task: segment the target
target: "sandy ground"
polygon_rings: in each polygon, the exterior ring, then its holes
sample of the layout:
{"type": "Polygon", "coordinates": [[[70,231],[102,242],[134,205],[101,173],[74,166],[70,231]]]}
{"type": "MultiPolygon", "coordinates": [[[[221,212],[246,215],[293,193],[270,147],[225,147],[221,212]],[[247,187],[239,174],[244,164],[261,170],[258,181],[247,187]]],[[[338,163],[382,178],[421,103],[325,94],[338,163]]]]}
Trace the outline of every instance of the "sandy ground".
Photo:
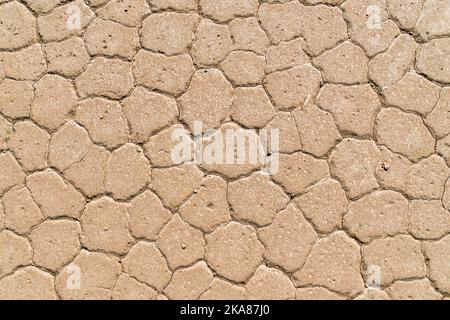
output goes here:
{"type": "Polygon", "coordinates": [[[0,299],[443,299],[450,297],[450,0],[145,0],[0,0],[0,299]],[[263,161],[251,162],[251,150],[240,164],[225,161],[238,159],[237,150],[224,138],[228,132],[245,132],[244,146],[252,146],[251,133],[263,150],[263,161]],[[184,138],[182,161],[173,160],[178,136],[184,138]],[[230,160],[224,156],[231,149],[230,160]]]}

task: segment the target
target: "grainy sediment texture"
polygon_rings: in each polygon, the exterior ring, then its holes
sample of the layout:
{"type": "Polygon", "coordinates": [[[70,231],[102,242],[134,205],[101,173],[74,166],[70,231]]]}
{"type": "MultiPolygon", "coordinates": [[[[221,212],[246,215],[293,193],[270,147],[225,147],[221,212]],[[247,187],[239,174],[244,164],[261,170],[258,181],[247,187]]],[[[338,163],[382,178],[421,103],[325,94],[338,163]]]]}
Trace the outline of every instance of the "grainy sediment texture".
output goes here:
{"type": "Polygon", "coordinates": [[[0,299],[449,299],[450,295],[450,0],[12,0],[0,0],[0,299]],[[175,143],[170,139],[175,129],[186,128],[188,137],[193,138],[196,120],[202,122],[203,130],[241,128],[280,130],[279,170],[273,176],[262,172],[258,165],[173,164],[170,155],[175,143]]]}

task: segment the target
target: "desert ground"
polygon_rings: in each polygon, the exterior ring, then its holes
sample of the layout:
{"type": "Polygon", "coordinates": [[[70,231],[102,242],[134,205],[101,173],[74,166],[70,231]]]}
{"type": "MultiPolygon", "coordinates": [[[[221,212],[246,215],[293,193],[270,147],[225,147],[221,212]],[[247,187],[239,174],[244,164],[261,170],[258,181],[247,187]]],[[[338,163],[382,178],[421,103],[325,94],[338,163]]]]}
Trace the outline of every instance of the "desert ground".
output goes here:
{"type": "Polygon", "coordinates": [[[0,0],[0,299],[143,299],[147,300],[214,299],[343,300],[450,299],[450,0],[16,0],[0,0]]]}

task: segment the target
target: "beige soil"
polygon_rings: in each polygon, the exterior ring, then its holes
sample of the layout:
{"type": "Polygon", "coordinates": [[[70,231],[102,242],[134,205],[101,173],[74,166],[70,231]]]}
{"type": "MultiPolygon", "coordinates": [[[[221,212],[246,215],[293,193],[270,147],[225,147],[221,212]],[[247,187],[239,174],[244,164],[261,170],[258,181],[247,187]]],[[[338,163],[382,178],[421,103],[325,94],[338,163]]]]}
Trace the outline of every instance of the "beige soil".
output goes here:
{"type": "Polygon", "coordinates": [[[0,299],[449,299],[450,291],[450,0],[0,0],[0,299]],[[280,129],[280,167],[274,176],[263,173],[258,165],[174,165],[169,154],[174,146],[171,136],[176,129],[185,128],[192,134],[197,120],[203,122],[203,130],[235,128],[280,129]],[[79,14],[79,28],[72,28],[73,14],[79,14]]]}

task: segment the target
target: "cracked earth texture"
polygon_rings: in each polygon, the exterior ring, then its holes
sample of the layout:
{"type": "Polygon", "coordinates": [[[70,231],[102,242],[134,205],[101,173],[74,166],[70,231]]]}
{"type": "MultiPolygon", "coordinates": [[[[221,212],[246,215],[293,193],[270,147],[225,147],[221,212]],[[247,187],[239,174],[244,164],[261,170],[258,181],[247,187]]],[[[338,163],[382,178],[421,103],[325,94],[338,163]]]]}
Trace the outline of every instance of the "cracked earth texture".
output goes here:
{"type": "Polygon", "coordinates": [[[450,0],[167,0],[0,0],[0,299],[448,299],[450,295],[450,0]],[[208,130],[231,127],[280,129],[280,169],[271,176],[250,165],[209,166],[171,163],[171,133],[178,128],[192,130],[194,121],[201,121],[208,130]],[[80,29],[66,28],[72,5],[80,9],[80,29]],[[378,9],[379,28],[368,28],[368,7],[378,9]],[[379,274],[379,286],[370,285],[374,266],[379,274]]]}

